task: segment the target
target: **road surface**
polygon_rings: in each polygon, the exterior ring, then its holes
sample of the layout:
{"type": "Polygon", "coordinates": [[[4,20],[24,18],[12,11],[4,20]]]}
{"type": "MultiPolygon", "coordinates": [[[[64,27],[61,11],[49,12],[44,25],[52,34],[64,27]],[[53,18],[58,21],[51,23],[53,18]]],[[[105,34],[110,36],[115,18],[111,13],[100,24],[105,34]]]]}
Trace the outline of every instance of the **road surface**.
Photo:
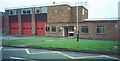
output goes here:
{"type": "Polygon", "coordinates": [[[24,60],[28,60],[43,59],[108,59],[120,60],[120,59],[117,58],[119,57],[115,56],[111,56],[99,54],[84,53],[77,52],[73,52],[59,51],[55,51],[49,50],[39,49],[25,48],[17,48],[9,47],[5,47],[3,48],[2,49],[2,59],[13,59],[24,60]]]}

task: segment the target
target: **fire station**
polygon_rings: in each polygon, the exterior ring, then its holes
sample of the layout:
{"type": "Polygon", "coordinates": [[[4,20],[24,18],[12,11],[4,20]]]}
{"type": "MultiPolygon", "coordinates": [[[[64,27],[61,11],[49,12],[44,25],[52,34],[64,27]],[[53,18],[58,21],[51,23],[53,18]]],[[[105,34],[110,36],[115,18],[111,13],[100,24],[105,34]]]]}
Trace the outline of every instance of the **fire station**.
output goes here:
{"type": "Polygon", "coordinates": [[[88,10],[85,6],[72,4],[65,4],[67,3],[61,4],[57,4],[53,3],[55,4],[43,5],[31,7],[25,7],[11,8],[7,8],[5,11],[5,24],[6,32],[7,34],[24,35],[32,35],[49,36],[66,37],[76,37],[77,33],[78,33],[77,30],[79,31],[79,37],[81,38],[85,38],[102,39],[118,39],[118,23],[120,22],[117,18],[113,18],[95,19],[88,19],[88,10]],[[77,11],[78,8],[78,13],[77,11]],[[78,26],[77,24],[78,22],[78,26]]]}

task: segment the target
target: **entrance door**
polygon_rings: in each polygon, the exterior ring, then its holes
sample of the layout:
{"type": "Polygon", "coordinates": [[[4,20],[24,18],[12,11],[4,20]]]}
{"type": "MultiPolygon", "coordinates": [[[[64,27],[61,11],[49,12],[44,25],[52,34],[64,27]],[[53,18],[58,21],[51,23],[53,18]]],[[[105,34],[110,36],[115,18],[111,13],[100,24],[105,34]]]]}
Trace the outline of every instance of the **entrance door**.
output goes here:
{"type": "Polygon", "coordinates": [[[68,37],[68,27],[66,26],[64,26],[64,36],[67,37],[68,37]]]}

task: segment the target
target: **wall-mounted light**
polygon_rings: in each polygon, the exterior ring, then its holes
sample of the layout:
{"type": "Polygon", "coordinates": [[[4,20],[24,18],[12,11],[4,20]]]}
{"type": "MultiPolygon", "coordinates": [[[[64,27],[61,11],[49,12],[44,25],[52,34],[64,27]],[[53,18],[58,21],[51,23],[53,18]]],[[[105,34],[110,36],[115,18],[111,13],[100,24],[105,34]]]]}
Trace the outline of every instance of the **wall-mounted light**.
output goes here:
{"type": "Polygon", "coordinates": [[[67,25],[68,27],[68,24],[67,25]]]}
{"type": "Polygon", "coordinates": [[[74,30],[76,30],[76,27],[74,27],[74,30]]]}
{"type": "Polygon", "coordinates": [[[57,11],[56,9],[55,13],[59,12],[57,11]]]}
{"type": "Polygon", "coordinates": [[[62,27],[59,28],[62,29],[62,27]]]}

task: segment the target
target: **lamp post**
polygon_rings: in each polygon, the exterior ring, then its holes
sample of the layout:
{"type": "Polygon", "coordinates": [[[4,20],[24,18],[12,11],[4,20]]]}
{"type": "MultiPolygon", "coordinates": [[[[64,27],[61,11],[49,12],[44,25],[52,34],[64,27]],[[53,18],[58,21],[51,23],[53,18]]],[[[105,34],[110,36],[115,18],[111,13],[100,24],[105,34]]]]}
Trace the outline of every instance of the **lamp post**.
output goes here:
{"type": "Polygon", "coordinates": [[[78,26],[79,28],[78,23],[78,6],[76,6],[76,13],[77,25],[77,41],[79,41],[79,31],[78,26]]]}

